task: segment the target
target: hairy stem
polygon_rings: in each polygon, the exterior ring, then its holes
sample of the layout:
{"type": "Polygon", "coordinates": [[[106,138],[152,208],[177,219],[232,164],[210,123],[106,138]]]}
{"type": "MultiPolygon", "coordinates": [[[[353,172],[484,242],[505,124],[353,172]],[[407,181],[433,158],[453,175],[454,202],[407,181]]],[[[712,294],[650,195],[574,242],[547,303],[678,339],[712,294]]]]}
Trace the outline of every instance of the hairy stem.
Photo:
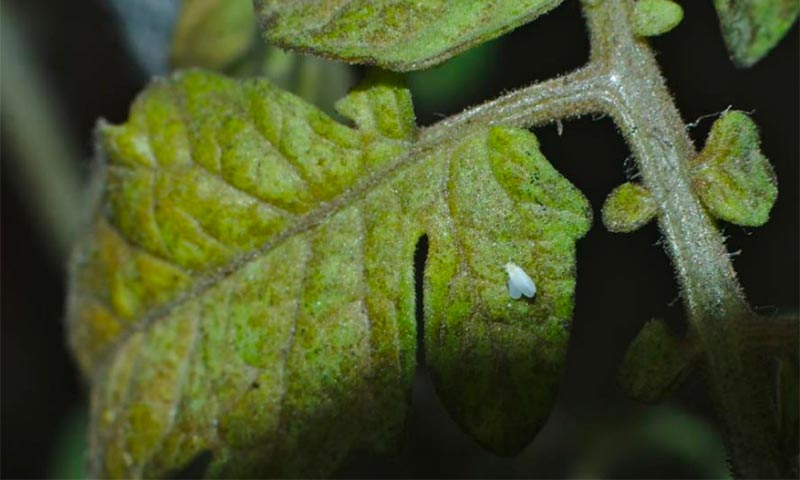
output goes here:
{"type": "Polygon", "coordinates": [[[633,3],[629,0],[584,1],[584,10],[591,34],[592,62],[602,65],[607,74],[607,88],[613,108],[609,113],[614,117],[627,140],[636,159],[644,181],[659,205],[659,224],[675,266],[687,313],[691,335],[696,338],[704,356],[704,372],[723,423],[734,473],[746,477],[780,477],[790,474],[788,459],[781,453],[778,443],[777,418],[771,393],[771,382],[763,359],[747,351],[746,341],[738,324],[753,317],[738,282],[721,235],[692,190],[689,162],[696,153],[675,105],[665,86],[653,54],[645,42],[633,34],[629,18],[633,3]]]}
{"type": "Polygon", "coordinates": [[[590,32],[592,49],[590,64],[568,75],[524,88],[445,120],[423,131],[422,140],[436,143],[462,129],[495,124],[528,127],[564,118],[595,112],[611,115],[624,135],[636,160],[644,182],[659,204],[659,224],[666,241],[666,248],[673,261],[689,321],[690,333],[703,353],[704,373],[718,407],[735,475],[746,477],[778,477],[791,475],[791,467],[778,446],[777,415],[771,395],[771,383],[764,360],[749,344],[748,331],[758,329],[757,322],[765,321],[752,314],[737,279],[722,236],[692,190],[689,162],[697,153],[664,82],[653,54],[646,42],[633,33],[629,18],[633,4],[631,0],[583,0],[584,12],[590,32]]]}
{"type": "Polygon", "coordinates": [[[572,73],[523,88],[443,120],[422,131],[421,140],[425,142],[435,142],[439,139],[456,136],[458,131],[470,128],[484,128],[492,125],[515,126],[524,128],[604,110],[603,99],[601,95],[602,76],[595,66],[591,64],[572,73]]]}
{"type": "Polygon", "coordinates": [[[601,70],[605,72],[605,88],[611,114],[622,131],[637,161],[645,183],[660,206],[660,227],[666,238],[669,251],[674,261],[689,316],[698,319],[737,316],[749,311],[722,239],[713,221],[705,211],[692,191],[688,161],[697,154],[663,80],[653,55],[645,41],[635,37],[628,24],[626,5],[621,1],[586,2],[585,10],[591,33],[592,62],[602,66],[601,70]]]}

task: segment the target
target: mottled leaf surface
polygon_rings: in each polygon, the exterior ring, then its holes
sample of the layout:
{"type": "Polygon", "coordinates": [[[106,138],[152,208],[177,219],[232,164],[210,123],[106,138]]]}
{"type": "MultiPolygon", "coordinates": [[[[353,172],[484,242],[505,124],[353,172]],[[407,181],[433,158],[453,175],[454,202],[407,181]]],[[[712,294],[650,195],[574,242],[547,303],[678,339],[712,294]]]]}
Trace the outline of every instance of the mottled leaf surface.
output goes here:
{"type": "Polygon", "coordinates": [[[271,43],[349,62],[374,64],[396,71],[418,70],[437,64],[470,47],[497,37],[530,21],[558,5],[563,0],[414,0],[311,0],[305,1],[255,0],[256,13],[260,18],[265,38],[271,43]]]}
{"type": "Polygon", "coordinates": [[[738,111],[730,111],[723,114],[713,125],[703,150],[692,162],[694,188],[701,200],[714,216],[723,220],[743,226],[760,226],[767,222],[778,193],[776,176],[769,162],[760,149],[760,140],[757,126],[745,113],[738,111]]]}
{"type": "Polygon", "coordinates": [[[650,192],[643,186],[630,182],[626,182],[612,191],[608,196],[603,206],[602,213],[602,220],[607,229],[612,232],[625,233],[637,230],[651,221],[657,215],[657,205],[650,192]]]}
{"type": "Polygon", "coordinates": [[[683,10],[679,5],[671,0],[637,0],[634,6],[632,17],[633,28],[637,35],[642,36],[653,36],[660,35],[669,31],[676,27],[683,18],[683,10]]]}
{"type": "Polygon", "coordinates": [[[732,59],[737,66],[744,67],[752,66],[767,54],[786,34],[797,19],[800,8],[800,0],[714,0],[725,42],[732,59]]]}
{"type": "Polygon", "coordinates": [[[91,384],[90,468],[94,475],[120,477],[164,475],[207,451],[212,454],[208,475],[239,477],[269,475],[298,476],[328,474],[352,449],[391,449],[406,417],[416,346],[413,256],[419,237],[429,235],[429,254],[424,286],[426,347],[439,392],[454,415],[480,442],[502,452],[517,449],[534,435],[552,404],[567,341],[574,286],[574,244],[590,225],[590,210],[584,197],[545,160],[532,133],[507,128],[475,129],[435,146],[418,140],[409,93],[388,78],[374,78],[340,101],[337,108],[356,123],[354,128],[337,123],[312,106],[262,80],[237,81],[194,70],[152,83],[133,105],[127,124],[98,128],[103,162],[96,173],[105,186],[88,232],[74,254],[68,316],[72,349],[91,384]],[[502,266],[511,259],[534,278],[539,290],[533,300],[511,301],[502,266]]]}

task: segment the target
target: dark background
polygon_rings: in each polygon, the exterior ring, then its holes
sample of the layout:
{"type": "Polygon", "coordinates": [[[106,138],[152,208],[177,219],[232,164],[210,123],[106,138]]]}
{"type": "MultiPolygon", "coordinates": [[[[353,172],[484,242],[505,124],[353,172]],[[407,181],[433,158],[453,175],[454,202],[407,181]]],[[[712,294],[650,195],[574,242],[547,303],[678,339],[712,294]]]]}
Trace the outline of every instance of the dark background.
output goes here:
{"type": "MultiPolygon", "coordinates": [[[[711,476],[720,469],[719,441],[702,382],[693,378],[663,407],[644,407],[625,399],[615,381],[615,372],[628,344],[645,321],[658,316],[680,325],[682,310],[671,266],[660,244],[660,234],[654,224],[626,236],[606,232],[597,217],[592,231],[578,243],[578,286],[572,337],[559,402],[543,431],[517,459],[504,459],[485,452],[459,431],[440,405],[423,373],[418,382],[406,449],[395,458],[358,457],[343,468],[344,476],[469,476],[492,477],[535,476],[676,477],[711,476]],[[682,443],[700,451],[681,452],[682,443]]],[[[686,123],[729,107],[751,112],[761,131],[764,150],[779,178],[779,196],[768,225],[754,230],[723,224],[730,251],[742,251],[733,261],[751,305],[766,313],[798,307],[798,128],[798,25],[772,53],[750,70],[737,70],[727,58],[711,1],[685,0],[685,19],[675,30],[652,41],[669,86],[686,123]]],[[[86,398],[77,372],[65,346],[62,316],[65,285],[64,262],[56,259],[14,176],[15,151],[2,141],[2,249],[0,255],[2,290],[2,477],[41,477],[67,474],[53,463],[85,406],[86,398]]],[[[73,168],[85,173],[92,150],[91,131],[98,116],[118,123],[125,120],[129,103],[148,80],[136,65],[106,4],[100,1],[9,1],[23,18],[37,56],[67,122],[64,126],[82,149],[83,161],[73,168]]],[[[490,69],[468,94],[434,105],[417,104],[418,117],[423,125],[514,88],[577,68],[587,60],[588,44],[577,0],[568,0],[555,11],[493,43],[490,69]]],[[[588,118],[566,123],[561,137],[552,125],[536,129],[545,154],[558,169],[587,195],[598,218],[604,197],[631,174],[627,148],[609,118],[588,118]]],[[[714,118],[701,121],[690,133],[700,146],[714,118]]]]}

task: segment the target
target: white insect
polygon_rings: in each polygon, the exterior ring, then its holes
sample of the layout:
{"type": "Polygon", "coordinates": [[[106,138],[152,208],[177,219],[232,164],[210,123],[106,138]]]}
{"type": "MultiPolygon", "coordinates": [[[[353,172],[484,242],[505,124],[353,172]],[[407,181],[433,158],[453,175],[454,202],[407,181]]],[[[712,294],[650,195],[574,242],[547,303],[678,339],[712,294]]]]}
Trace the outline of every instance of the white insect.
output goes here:
{"type": "Polygon", "coordinates": [[[508,262],[504,267],[509,276],[508,285],[509,294],[512,299],[519,299],[523,294],[525,297],[532,298],[536,293],[536,287],[534,282],[524,270],[513,262],[508,262]]]}

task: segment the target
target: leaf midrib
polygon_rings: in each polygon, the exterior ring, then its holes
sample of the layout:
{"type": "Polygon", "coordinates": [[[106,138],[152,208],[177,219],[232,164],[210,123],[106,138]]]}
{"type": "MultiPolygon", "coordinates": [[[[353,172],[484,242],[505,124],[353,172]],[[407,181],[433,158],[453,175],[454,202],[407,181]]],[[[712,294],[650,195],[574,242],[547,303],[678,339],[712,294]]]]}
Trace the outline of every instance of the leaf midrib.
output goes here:
{"type": "MultiPolygon", "coordinates": [[[[385,183],[405,169],[409,168],[452,145],[471,133],[486,127],[476,126],[459,131],[458,137],[453,139],[445,135],[433,135],[431,140],[426,135],[433,127],[420,130],[417,141],[404,153],[384,167],[363,177],[348,189],[297,219],[293,225],[266,241],[262,246],[237,256],[211,273],[194,277],[196,281],[192,287],[177,295],[174,299],[148,311],[129,327],[123,330],[116,341],[105,348],[105,352],[99,354],[94,363],[98,365],[108,364],[107,360],[136,332],[147,330],[156,322],[167,317],[173,310],[187,302],[202,295],[205,291],[220,283],[251,262],[262,257],[289,239],[312,229],[334,214],[349,206],[370,191],[385,183]]],[[[97,369],[93,377],[101,376],[104,369],[97,369]]]]}
{"type": "MultiPolygon", "coordinates": [[[[418,130],[417,139],[408,150],[383,167],[361,178],[351,187],[298,219],[294,225],[267,241],[259,248],[238,256],[212,274],[200,277],[193,287],[179,294],[172,300],[152,310],[140,317],[140,321],[123,330],[116,341],[111,344],[95,357],[94,364],[109,364],[108,359],[136,332],[148,329],[153,323],[166,316],[175,308],[200,295],[250,262],[259,258],[290,238],[313,228],[329,217],[402,170],[413,166],[431,155],[441,152],[447,152],[464,138],[473,133],[496,125],[515,126],[526,128],[557,118],[565,118],[587,113],[597,109],[591,98],[585,99],[597,90],[594,82],[597,76],[593,69],[584,68],[556,79],[535,84],[519,91],[510,100],[504,97],[479,105],[427,127],[418,130]],[[503,114],[498,117],[488,115],[494,108],[503,114]],[[535,107],[530,102],[531,98],[538,98],[535,107]],[[577,104],[582,108],[564,107],[577,104]]],[[[92,379],[101,378],[104,368],[97,368],[92,375],[92,379]]]]}

